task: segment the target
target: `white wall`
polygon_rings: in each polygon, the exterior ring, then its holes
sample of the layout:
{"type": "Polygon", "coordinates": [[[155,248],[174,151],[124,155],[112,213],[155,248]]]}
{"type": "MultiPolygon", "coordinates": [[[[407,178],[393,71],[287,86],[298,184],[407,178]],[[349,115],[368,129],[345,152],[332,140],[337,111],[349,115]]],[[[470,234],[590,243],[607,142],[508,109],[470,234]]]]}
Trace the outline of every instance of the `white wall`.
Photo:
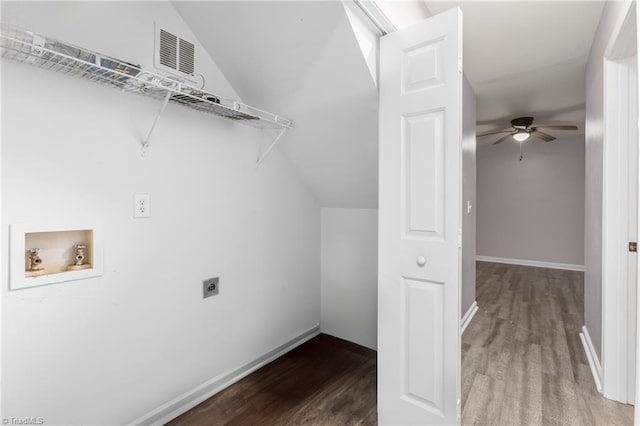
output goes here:
{"type": "Polygon", "coordinates": [[[280,149],[316,196],[323,207],[377,208],[377,141],[378,91],[370,72],[370,58],[365,58],[359,41],[367,41],[356,35],[341,1],[174,1],[175,7],[215,58],[220,58],[219,65],[239,93],[256,106],[272,109],[292,118],[298,124],[279,141],[280,149]]]}
{"type": "MultiPolygon", "coordinates": [[[[47,424],[124,424],[215,376],[241,366],[316,325],[320,321],[319,208],[316,201],[302,185],[276,149],[259,168],[254,167],[260,131],[170,104],[155,131],[148,157],[142,158],[139,144],[159,109],[159,102],[5,60],[2,65],[2,373],[3,416],[43,416],[47,424]],[[17,221],[76,221],[101,223],[104,234],[105,272],[103,277],[8,292],[8,225],[17,221]],[[137,191],[151,194],[152,219],[132,219],[132,197],[137,191]],[[203,301],[201,279],[220,275],[220,295],[203,301]]],[[[157,19],[188,35],[187,29],[169,3],[129,2],[2,3],[3,16],[16,24],[146,66],[152,65],[153,21],[157,19]]],[[[209,90],[233,96],[234,92],[208,57],[199,55],[209,90]]]]}
{"type": "MultiPolygon", "coordinates": [[[[323,208],[321,215],[321,332],[352,341],[376,350],[377,337],[377,253],[378,209],[323,208]]],[[[475,121],[476,113],[475,96],[471,87],[465,78],[464,92],[463,167],[463,224],[462,269],[462,298],[461,315],[464,315],[475,300],[476,270],[476,152],[475,121]],[[472,210],[467,214],[467,201],[471,202],[472,210]]]]}
{"type": "Polygon", "coordinates": [[[602,15],[590,52],[586,74],[586,96],[585,159],[586,164],[585,185],[585,309],[585,322],[597,353],[601,357],[602,329],[602,283],[603,241],[602,236],[603,222],[602,218],[603,206],[603,130],[604,100],[603,95],[604,85],[603,58],[606,50],[613,36],[614,30],[620,26],[631,4],[631,0],[618,2],[606,2],[603,10],[602,15]]]}
{"type": "Polygon", "coordinates": [[[479,256],[485,256],[576,265],[584,265],[584,215],[585,177],[584,138],[578,135],[560,137],[549,143],[533,138],[525,142],[523,148],[524,159],[519,162],[519,145],[512,140],[496,145],[483,145],[478,147],[477,158],[478,199],[477,250],[479,256]]]}
{"type": "Polygon", "coordinates": [[[464,316],[475,300],[476,288],[476,222],[477,218],[476,197],[476,99],[472,87],[465,77],[463,91],[463,136],[462,149],[463,171],[462,232],[462,298],[461,315],[464,316]],[[472,209],[467,208],[469,202],[472,209]]]}
{"type": "Polygon", "coordinates": [[[377,349],[377,305],[378,209],[356,209],[322,208],[321,216],[321,332],[348,340],[373,349],[377,349]]]}

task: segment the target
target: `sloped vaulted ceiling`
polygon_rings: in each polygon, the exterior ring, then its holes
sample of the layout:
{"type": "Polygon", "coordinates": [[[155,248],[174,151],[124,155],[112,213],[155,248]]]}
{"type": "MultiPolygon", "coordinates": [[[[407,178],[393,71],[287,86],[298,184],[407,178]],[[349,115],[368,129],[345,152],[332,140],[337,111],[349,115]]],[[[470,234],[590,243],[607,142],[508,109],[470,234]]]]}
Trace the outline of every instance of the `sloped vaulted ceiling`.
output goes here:
{"type": "Polygon", "coordinates": [[[173,5],[244,101],[251,105],[281,114],[294,120],[295,128],[285,134],[279,148],[290,160],[323,207],[377,207],[377,89],[341,2],[180,2],[173,5]]]}

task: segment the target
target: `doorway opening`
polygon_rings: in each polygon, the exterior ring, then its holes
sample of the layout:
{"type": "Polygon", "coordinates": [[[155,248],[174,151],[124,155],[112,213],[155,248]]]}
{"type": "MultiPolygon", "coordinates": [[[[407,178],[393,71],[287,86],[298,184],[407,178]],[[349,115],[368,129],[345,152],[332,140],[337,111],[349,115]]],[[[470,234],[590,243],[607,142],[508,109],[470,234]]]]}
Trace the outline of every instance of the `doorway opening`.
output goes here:
{"type": "MultiPolygon", "coordinates": [[[[463,336],[463,422],[496,423],[533,423],[580,419],[581,424],[633,423],[633,408],[636,398],[637,253],[630,250],[638,237],[638,66],[636,12],[634,4],[629,9],[624,21],[615,32],[604,56],[604,96],[600,95],[600,102],[604,101],[604,122],[596,125],[603,134],[603,175],[594,177],[602,184],[602,245],[602,274],[596,277],[603,285],[594,290],[593,280],[585,290],[582,272],[540,267],[479,262],[476,300],[481,310],[463,336]],[[590,310],[596,304],[598,320],[594,345],[584,324],[585,291],[590,310]],[[502,404],[496,404],[495,398],[502,398],[502,404]],[[481,371],[473,377],[470,373],[481,371]]],[[[586,169],[587,175],[595,175],[597,171],[586,169]]]]}

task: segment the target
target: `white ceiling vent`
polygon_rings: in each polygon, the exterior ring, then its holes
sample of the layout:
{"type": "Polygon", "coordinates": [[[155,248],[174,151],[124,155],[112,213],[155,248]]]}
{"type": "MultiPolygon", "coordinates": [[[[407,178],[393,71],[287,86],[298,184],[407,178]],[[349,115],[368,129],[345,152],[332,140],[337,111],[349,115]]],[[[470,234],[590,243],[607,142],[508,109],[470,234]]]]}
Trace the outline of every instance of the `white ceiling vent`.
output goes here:
{"type": "Polygon", "coordinates": [[[167,30],[156,23],[155,54],[155,59],[154,64],[156,68],[175,74],[186,76],[190,76],[194,75],[195,69],[195,48],[194,44],[182,38],[174,32],[167,30]]]}

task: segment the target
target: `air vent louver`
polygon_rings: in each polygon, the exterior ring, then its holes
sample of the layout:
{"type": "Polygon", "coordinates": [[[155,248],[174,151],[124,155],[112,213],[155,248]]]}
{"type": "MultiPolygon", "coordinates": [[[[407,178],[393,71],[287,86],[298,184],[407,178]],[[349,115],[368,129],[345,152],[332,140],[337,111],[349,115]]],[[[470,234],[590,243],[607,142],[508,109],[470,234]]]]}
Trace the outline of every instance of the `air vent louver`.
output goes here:
{"type": "Polygon", "coordinates": [[[194,45],[191,43],[182,39],[179,39],[179,71],[188,74],[193,74],[194,70],[194,45]]]}
{"type": "Polygon", "coordinates": [[[160,28],[159,33],[157,51],[156,50],[159,65],[163,66],[187,75],[193,75],[195,68],[195,47],[193,43],[189,42],[166,30],[160,28]]]}
{"type": "Polygon", "coordinates": [[[177,47],[177,42],[178,38],[174,35],[166,31],[161,29],[160,32],[160,48],[159,46],[160,64],[168,67],[173,69],[177,69],[177,58],[178,52],[177,47]]]}

